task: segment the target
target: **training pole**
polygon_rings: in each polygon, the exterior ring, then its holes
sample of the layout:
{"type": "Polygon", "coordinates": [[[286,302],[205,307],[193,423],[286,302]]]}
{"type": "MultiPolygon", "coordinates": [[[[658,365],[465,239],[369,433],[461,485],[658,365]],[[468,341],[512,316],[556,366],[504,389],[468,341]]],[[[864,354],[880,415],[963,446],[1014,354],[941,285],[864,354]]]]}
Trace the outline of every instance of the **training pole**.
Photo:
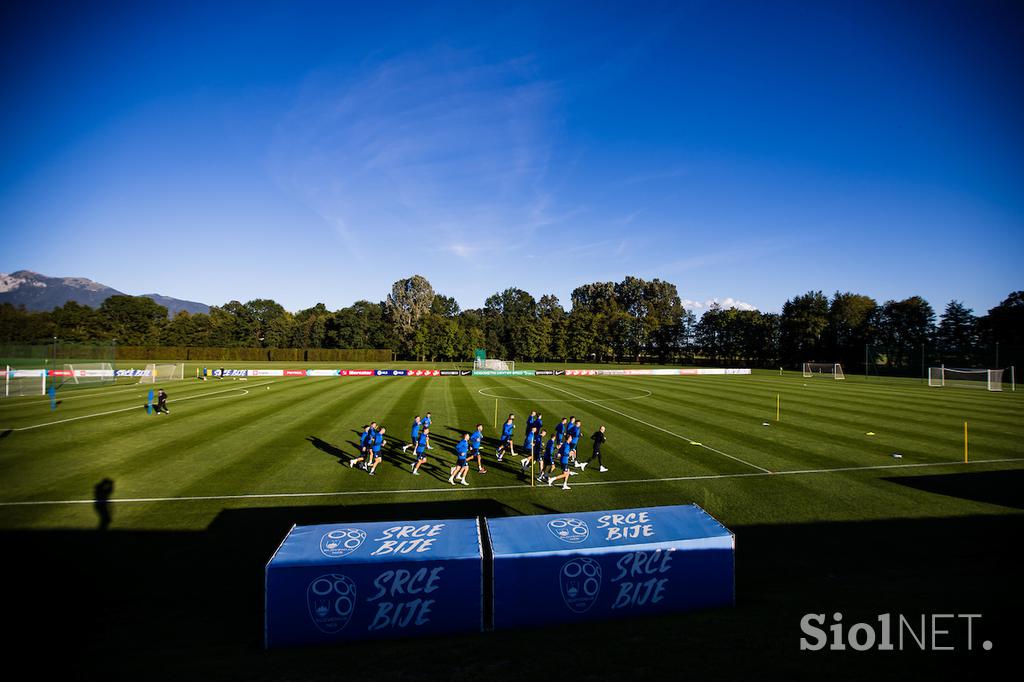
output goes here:
{"type": "Polygon", "coordinates": [[[494,417],[494,422],[493,427],[495,428],[497,427],[498,405],[498,401],[496,398],[495,402],[494,417]]]}
{"type": "Polygon", "coordinates": [[[964,464],[968,463],[968,422],[964,420],[964,464]]]}
{"type": "Polygon", "coordinates": [[[530,476],[531,487],[534,487],[535,483],[534,468],[535,461],[531,457],[530,476]]]}
{"type": "Polygon", "coordinates": [[[776,422],[780,421],[780,394],[777,394],[776,417],[776,422]]]}

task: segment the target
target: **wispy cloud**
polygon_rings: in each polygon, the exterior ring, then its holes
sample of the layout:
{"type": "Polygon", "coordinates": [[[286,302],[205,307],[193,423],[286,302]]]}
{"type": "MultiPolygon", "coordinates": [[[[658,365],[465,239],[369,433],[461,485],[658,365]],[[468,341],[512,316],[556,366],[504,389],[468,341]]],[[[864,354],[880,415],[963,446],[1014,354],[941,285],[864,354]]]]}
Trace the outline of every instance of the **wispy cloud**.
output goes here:
{"type": "Polygon", "coordinates": [[[315,73],[308,76],[290,112],[278,125],[268,153],[270,172],[282,188],[317,212],[345,240],[375,239],[385,232],[399,243],[414,239],[449,245],[446,250],[465,258],[498,234],[516,234],[516,240],[526,239],[533,231],[571,218],[583,209],[560,207],[545,187],[553,148],[558,137],[558,95],[553,84],[534,78],[529,55],[500,63],[480,64],[479,55],[440,49],[430,53],[398,57],[368,65],[358,74],[315,73]]]}

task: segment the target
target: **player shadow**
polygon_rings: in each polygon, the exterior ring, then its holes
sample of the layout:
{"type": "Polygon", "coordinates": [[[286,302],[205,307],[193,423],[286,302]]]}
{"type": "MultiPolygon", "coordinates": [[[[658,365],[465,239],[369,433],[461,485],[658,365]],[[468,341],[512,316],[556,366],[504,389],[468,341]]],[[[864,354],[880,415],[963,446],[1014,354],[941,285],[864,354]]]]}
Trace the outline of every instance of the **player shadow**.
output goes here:
{"type": "Polygon", "coordinates": [[[890,477],[883,479],[888,482],[943,496],[952,497],[1019,509],[1024,509],[1024,496],[1021,492],[1024,481],[1024,471],[1018,470],[1005,471],[977,472],[912,476],[890,477]]]}
{"type": "Polygon", "coordinates": [[[109,501],[114,489],[114,482],[108,478],[104,478],[94,486],[94,508],[99,518],[99,524],[97,530],[102,531],[106,531],[112,522],[112,517],[109,506],[109,501]]]}
{"type": "MultiPolygon", "coordinates": [[[[341,449],[315,436],[309,436],[305,439],[310,442],[314,447],[338,459],[339,464],[347,464],[349,458],[341,449]]],[[[358,451],[358,446],[355,447],[358,451]]]]}

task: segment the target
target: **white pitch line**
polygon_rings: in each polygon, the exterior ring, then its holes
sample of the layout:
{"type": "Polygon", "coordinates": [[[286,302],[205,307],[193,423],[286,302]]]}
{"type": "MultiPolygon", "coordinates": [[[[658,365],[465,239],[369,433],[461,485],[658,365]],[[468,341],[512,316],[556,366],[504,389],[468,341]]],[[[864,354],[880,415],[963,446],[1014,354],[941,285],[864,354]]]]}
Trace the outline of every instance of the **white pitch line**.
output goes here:
{"type": "MultiPolygon", "coordinates": [[[[579,396],[559,387],[552,386],[533,380],[523,377],[523,380],[560,391],[576,398],[610,411],[637,422],[693,444],[698,442],[687,437],[667,430],[663,428],[649,423],[638,418],[592,400],[579,396]]],[[[710,451],[734,460],[765,473],[771,475],[771,471],[762,467],[726,453],[701,443],[699,446],[710,451]]]]}
{"type": "MultiPolygon", "coordinates": [[[[194,496],[109,499],[108,503],[138,503],[196,501],[217,501],[255,499],[310,498],[379,495],[397,495],[430,493],[487,491],[516,489],[521,491],[549,487],[544,485],[533,487],[521,483],[513,485],[454,487],[372,491],[367,490],[302,493],[276,493],[194,496]]],[[[1023,462],[1024,458],[1003,458],[973,461],[968,464],[958,461],[887,465],[873,465],[857,467],[843,467],[831,469],[796,470],[776,472],[754,472],[723,474],[712,474],[656,478],[577,482],[572,487],[587,486],[640,484],[758,477],[763,478],[786,475],[808,475],[889,469],[958,466],[1014,462],[1023,462]]],[[[96,499],[79,499],[75,500],[12,501],[0,502],[1,507],[73,505],[94,504],[96,499]]],[[[551,487],[560,490],[560,485],[551,487]]]]}
{"type": "MultiPolygon", "coordinates": [[[[12,431],[25,431],[48,426],[80,420],[140,409],[140,406],[136,405],[131,407],[86,415],[24,427],[9,429],[12,431]]],[[[206,397],[230,391],[244,390],[236,388],[230,388],[211,393],[195,395],[168,401],[169,403],[174,402],[182,402],[193,399],[206,397]]],[[[258,384],[252,387],[262,386],[274,382],[266,382],[262,384],[258,384]]]]}

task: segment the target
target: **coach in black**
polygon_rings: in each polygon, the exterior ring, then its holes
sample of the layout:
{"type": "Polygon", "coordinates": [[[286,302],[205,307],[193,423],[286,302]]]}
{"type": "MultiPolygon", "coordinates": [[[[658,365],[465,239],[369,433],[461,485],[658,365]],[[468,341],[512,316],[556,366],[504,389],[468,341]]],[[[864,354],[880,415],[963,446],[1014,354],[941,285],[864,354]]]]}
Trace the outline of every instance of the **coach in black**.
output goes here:
{"type": "Polygon", "coordinates": [[[603,465],[601,454],[601,448],[603,444],[607,439],[605,433],[606,428],[602,424],[598,430],[590,437],[593,442],[593,451],[592,455],[586,464],[589,464],[595,457],[598,461],[599,465],[599,472],[603,473],[609,470],[603,465]]]}

